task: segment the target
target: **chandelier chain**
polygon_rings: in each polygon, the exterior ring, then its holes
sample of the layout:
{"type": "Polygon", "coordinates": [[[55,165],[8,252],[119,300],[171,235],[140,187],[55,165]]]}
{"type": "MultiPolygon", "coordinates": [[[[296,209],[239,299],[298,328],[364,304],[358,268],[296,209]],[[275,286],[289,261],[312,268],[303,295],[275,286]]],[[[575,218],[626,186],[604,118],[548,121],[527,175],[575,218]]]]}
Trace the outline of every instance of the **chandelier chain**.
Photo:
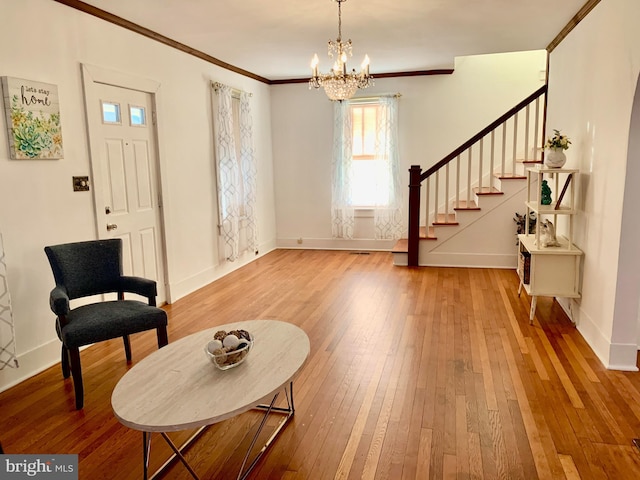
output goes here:
{"type": "Polygon", "coordinates": [[[347,0],[336,0],[338,4],[338,36],[337,40],[340,44],[342,39],[341,26],[341,3],[347,0]]]}

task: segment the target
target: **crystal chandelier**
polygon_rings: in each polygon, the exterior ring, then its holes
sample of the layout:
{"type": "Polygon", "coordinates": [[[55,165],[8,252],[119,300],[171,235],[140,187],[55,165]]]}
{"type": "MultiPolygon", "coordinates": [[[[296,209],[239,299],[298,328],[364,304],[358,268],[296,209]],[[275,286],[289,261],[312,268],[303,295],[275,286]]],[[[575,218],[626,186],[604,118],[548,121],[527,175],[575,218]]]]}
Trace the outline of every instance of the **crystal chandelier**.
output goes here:
{"type": "Polygon", "coordinates": [[[350,39],[346,42],[342,42],[341,19],[341,4],[348,0],[332,0],[338,3],[338,36],[335,42],[330,40],[328,43],[328,56],[336,58],[332,71],[327,74],[319,73],[318,68],[319,60],[317,54],[314,55],[311,65],[312,72],[312,76],[309,81],[309,88],[318,88],[323,87],[330,100],[339,101],[345,100],[351,98],[359,88],[363,89],[373,85],[373,78],[369,72],[369,58],[366,54],[361,67],[361,71],[357,74],[354,68],[350,73],[347,70],[346,62],[348,57],[352,56],[352,42],[350,39]]]}

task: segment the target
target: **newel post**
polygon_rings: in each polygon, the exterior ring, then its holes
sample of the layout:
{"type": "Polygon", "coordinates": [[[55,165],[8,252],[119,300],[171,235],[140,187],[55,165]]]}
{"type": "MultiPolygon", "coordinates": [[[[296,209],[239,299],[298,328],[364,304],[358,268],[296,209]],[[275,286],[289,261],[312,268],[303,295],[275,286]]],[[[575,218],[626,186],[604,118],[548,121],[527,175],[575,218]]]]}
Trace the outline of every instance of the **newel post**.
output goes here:
{"type": "Polygon", "coordinates": [[[417,165],[412,165],[409,170],[410,176],[409,188],[408,231],[408,266],[418,266],[419,252],[419,235],[420,213],[421,166],[417,165]]]}

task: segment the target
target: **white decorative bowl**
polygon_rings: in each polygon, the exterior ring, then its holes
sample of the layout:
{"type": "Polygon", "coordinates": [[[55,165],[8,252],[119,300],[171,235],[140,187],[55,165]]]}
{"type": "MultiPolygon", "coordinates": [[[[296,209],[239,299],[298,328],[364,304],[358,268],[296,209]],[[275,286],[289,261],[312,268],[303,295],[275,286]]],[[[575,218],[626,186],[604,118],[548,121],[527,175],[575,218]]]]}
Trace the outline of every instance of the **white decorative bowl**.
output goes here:
{"type": "Polygon", "coordinates": [[[207,358],[220,370],[226,370],[238,366],[246,360],[254,341],[253,336],[251,336],[251,341],[241,340],[241,344],[246,344],[242,347],[231,351],[215,354],[210,351],[210,345],[217,340],[214,340],[209,341],[204,349],[207,358]]]}

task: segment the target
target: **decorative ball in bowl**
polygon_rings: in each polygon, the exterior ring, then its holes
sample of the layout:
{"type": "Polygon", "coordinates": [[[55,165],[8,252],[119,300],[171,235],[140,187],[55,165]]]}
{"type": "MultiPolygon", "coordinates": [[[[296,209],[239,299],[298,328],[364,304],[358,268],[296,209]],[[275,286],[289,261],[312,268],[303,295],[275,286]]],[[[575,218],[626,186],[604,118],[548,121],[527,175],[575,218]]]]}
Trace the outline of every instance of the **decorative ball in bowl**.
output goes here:
{"type": "Polygon", "coordinates": [[[237,366],[244,362],[253,346],[254,338],[248,331],[239,329],[228,332],[223,330],[216,332],[213,339],[209,341],[205,347],[205,353],[212,363],[220,370],[226,370],[237,366]]]}

